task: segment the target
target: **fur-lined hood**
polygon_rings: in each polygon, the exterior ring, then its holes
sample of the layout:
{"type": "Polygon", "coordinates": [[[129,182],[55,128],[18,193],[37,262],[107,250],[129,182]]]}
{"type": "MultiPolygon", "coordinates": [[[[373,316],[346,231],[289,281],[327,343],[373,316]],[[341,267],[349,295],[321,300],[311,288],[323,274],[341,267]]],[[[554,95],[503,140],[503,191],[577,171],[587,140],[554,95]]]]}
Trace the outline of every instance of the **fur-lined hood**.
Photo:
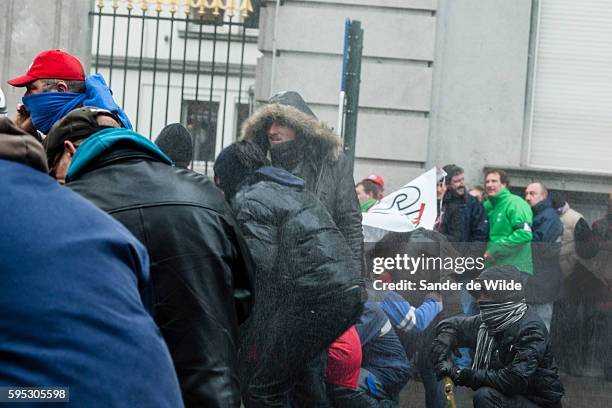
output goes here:
{"type": "Polygon", "coordinates": [[[241,130],[241,139],[253,141],[257,144],[267,153],[269,145],[266,133],[270,126],[274,123],[292,128],[305,139],[307,148],[315,155],[319,157],[327,157],[334,161],[338,159],[342,150],[342,143],[339,137],[326,125],[315,117],[309,115],[292,106],[275,103],[271,103],[264,106],[259,109],[250,117],[244,123],[241,130]]]}

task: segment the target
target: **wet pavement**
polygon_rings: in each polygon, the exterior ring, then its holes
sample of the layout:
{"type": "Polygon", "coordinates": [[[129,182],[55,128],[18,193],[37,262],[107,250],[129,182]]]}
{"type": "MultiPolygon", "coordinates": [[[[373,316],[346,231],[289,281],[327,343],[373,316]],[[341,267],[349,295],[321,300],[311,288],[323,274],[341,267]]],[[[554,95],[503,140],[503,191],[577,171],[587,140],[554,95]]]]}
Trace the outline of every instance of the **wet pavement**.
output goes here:
{"type": "MultiPolygon", "coordinates": [[[[566,395],[563,400],[563,408],[612,408],[612,382],[608,382],[600,377],[596,378],[592,377],[578,377],[565,374],[561,374],[561,378],[566,391],[566,395]]],[[[402,408],[425,408],[423,387],[421,382],[411,381],[405,389],[401,392],[400,399],[402,408]]],[[[472,407],[471,399],[472,391],[462,387],[457,389],[457,408],[467,408],[472,407]]]]}

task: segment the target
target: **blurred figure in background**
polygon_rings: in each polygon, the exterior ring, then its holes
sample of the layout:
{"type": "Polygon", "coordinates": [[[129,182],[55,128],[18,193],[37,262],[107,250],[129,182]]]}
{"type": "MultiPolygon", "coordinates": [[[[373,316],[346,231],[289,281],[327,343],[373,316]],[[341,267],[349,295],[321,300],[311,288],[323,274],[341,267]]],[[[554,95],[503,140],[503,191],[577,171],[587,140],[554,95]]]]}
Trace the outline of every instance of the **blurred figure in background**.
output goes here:
{"type": "Polygon", "coordinates": [[[487,199],[487,197],[485,191],[483,187],[479,185],[476,185],[469,190],[469,195],[470,195],[475,198],[481,203],[487,199]]]}
{"type": "Polygon", "coordinates": [[[193,155],[193,139],[191,134],[181,123],[173,123],[164,127],[154,142],[174,163],[176,167],[187,169],[192,161],[193,155]]]}
{"type": "Polygon", "coordinates": [[[223,192],[233,211],[256,265],[255,294],[256,301],[253,314],[241,331],[240,364],[244,403],[248,407],[272,406],[325,407],[327,400],[325,381],[327,348],[351,326],[355,324],[361,313],[364,294],[363,284],[357,272],[361,265],[353,256],[344,237],[323,205],[306,187],[303,180],[283,169],[271,166],[265,155],[254,142],[242,141],[228,146],[219,155],[214,163],[215,182],[223,192]]]}
{"type": "Polygon", "coordinates": [[[383,197],[384,187],[384,180],[379,176],[372,174],[357,184],[355,188],[360,205],[361,213],[366,212],[380,201],[383,197]]]}
{"type": "Polygon", "coordinates": [[[533,212],[533,231],[532,248],[534,275],[529,278],[525,288],[526,300],[544,322],[548,331],[550,332],[553,310],[553,302],[560,298],[561,282],[560,259],[561,244],[563,233],[563,225],[556,210],[552,207],[552,202],[548,195],[548,189],[540,182],[534,182],[527,186],[525,192],[525,199],[531,207],[533,212]]]}

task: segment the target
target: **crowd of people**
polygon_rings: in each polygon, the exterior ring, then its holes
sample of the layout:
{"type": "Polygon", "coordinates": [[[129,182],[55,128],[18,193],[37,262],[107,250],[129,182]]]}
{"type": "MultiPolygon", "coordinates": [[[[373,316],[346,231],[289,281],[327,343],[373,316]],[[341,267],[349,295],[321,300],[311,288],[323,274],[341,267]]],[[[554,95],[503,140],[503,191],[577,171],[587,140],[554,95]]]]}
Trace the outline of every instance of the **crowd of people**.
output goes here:
{"type": "MultiPolygon", "coordinates": [[[[223,149],[214,162],[214,180],[188,169],[193,153],[192,136],[181,124],[169,124],[153,142],[136,132],[100,74],[86,76],[79,60],[64,51],[50,50],[38,55],[24,75],[7,82],[26,91],[14,120],[0,115],[0,166],[4,176],[0,191],[4,227],[0,242],[4,275],[0,287],[0,302],[6,318],[0,320],[0,386],[70,387],[70,400],[75,406],[246,407],[399,407],[401,390],[416,376],[423,382],[428,408],[443,408],[446,402],[445,380],[474,389],[474,407],[559,407],[564,393],[554,355],[560,350],[568,367],[576,369],[580,357],[554,340],[575,329],[565,321],[588,324],[577,316],[578,307],[604,316],[612,330],[609,308],[612,229],[612,194],[608,216],[590,227],[584,218],[539,181],[528,185],[524,199],[510,192],[506,172],[495,168],[485,172],[485,188],[466,189],[463,169],[455,164],[445,166],[446,177],[438,184],[439,211],[435,229],[388,234],[378,243],[364,243],[360,213],[369,211],[384,197],[384,178],[372,174],[355,185],[350,164],[342,152],[341,139],[317,117],[296,91],[276,94],[244,122],[240,140],[223,149]],[[485,268],[472,267],[461,274],[441,269],[417,271],[431,281],[520,281],[525,290],[462,289],[458,291],[385,291],[373,289],[372,258],[394,254],[484,258],[485,268]]],[[[390,282],[415,278],[387,270],[377,278],[390,282]]],[[[605,355],[607,374],[612,377],[612,356],[605,355]]]]}
{"type": "MultiPolygon", "coordinates": [[[[595,349],[607,380],[612,382],[612,335],[612,317],[610,306],[612,302],[612,254],[610,247],[612,220],[612,194],[610,192],[607,215],[590,226],[584,216],[571,208],[562,191],[549,191],[542,182],[534,181],[526,186],[523,197],[511,193],[508,174],[503,169],[487,169],[484,175],[484,188],[476,185],[470,189],[465,185],[464,169],[454,164],[441,167],[446,175],[437,185],[438,215],[434,229],[462,256],[485,258],[485,272],[476,269],[455,277],[459,282],[491,274],[492,267],[514,266],[514,279],[523,283],[524,291],[512,299],[528,304],[529,314],[536,314],[546,330],[540,330],[545,338],[547,352],[552,349],[563,371],[577,375],[588,372],[594,361],[589,361],[589,349],[595,349]]],[[[355,185],[363,212],[369,211],[382,197],[384,183],[381,176],[372,175],[355,185]],[[376,179],[377,188],[367,187],[376,179]]],[[[477,300],[479,294],[469,293],[464,287],[460,292],[461,313],[466,319],[474,315],[483,320],[483,302],[477,300]]],[[[478,368],[473,359],[476,345],[470,348],[460,348],[461,343],[470,344],[466,337],[456,343],[458,357],[452,358],[457,370],[478,368]]],[[[494,381],[496,392],[512,395],[517,389],[510,386],[505,387],[494,381]]],[[[428,407],[444,407],[442,399],[428,398],[428,407]]],[[[482,384],[467,383],[455,375],[455,383],[481,389],[482,384]]],[[[455,335],[464,321],[459,316],[453,331],[455,335]]],[[[487,390],[487,398],[479,397],[483,406],[491,406],[482,401],[491,398],[487,390]]],[[[450,325],[446,323],[438,329],[443,333],[450,325]]],[[[385,276],[389,282],[403,277],[385,276]]],[[[498,276],[511,276],[512,272],[506,271],[498,276]]],[[[515,406],[524,406],[515,401],[515,406]]]]}

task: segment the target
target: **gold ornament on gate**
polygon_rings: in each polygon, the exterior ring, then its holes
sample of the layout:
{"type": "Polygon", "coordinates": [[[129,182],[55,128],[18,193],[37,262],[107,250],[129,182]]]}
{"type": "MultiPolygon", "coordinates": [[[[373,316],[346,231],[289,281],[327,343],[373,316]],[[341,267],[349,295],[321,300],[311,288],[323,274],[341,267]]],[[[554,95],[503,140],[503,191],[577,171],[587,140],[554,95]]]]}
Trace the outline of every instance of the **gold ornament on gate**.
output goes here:
{"type": "Polygon", "coordinates": [[[236,7],[235,0],[226,0],[226,13],[229,17],[233,17],[235,15],[235,11],[236,7]]]}
{"type": "MultiPolygon", "coordinates": [[[[149,7],[155,3],[155,11],[159,13],[167,6],[167,10],[174,15],[180,6],[182,7],[186,15],[190,14],[192,9],[196,10],[200,16],[206,15],[209,10],[211,15],[217,17],[222,14],[221,10],[225,10],[225,13],[230,17],[234,17],[239,10],[243,18],[249,17],[254,11],[252,0],[156,0],[140,0],[140,9],[144,12],[148,11],[149,7]]],[[[131,11],[135,6],[136,0],[110,0],[111,7],[116,10],[120,7],[120,3],[125,3],[127,9],[131,11]]],[[[107,3],[105,0],[96,0],[96,6],[101,12],[107,3]]]]}
{"type": "Polygon", "coordinates": [[[221,0],[212,0],[212,2],[209,7],[209,9],[213,10],[212,15],[214,16],[218,16],[221,14],[219,10],[221,9],[225,9],[225,7],[221,0]]]}
{"type": "Polygon", "coordinates": [[[246,18],[247,17],[254,12],[253,6],[252,5],[251,0],[243,0],[240,9],[242,17],[246,18]]]}

